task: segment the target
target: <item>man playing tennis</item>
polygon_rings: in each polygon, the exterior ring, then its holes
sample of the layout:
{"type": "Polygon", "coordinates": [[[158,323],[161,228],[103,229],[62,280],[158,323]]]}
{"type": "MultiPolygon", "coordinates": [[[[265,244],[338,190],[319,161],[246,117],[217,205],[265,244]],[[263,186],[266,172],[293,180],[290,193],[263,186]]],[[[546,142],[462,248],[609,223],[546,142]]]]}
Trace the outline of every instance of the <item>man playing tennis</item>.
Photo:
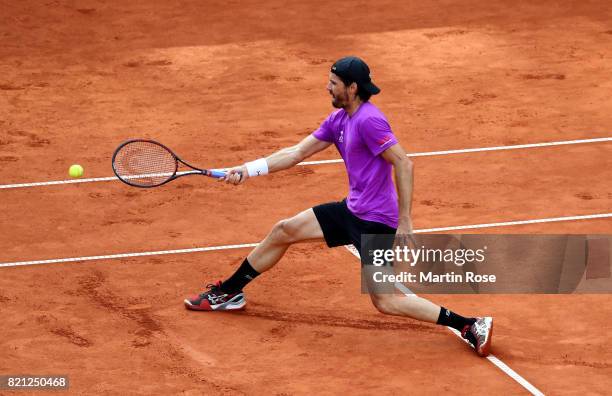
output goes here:
{"type": "MultiPolygon", "coordinates": [[[[279,221],[266,237],[245,259],[235,273],[223,282],[219,281],[197,296],[184,300],[187,309],[208,311],[241,309],[247,304],[242,289],[259,275],[273,267],[282,257],[291,244],[309,240],[324,240],[330,248],[353,243],[360,251],[362,234],[412,234],[411,211],[413,180],[413,165],[394,135],[384,115],[368,99],[381,91],[371,81],[369,68],[364,61],[356,57],[346,57],[337,61],[331,68],[327,89],[332,97],[332,104],[337,110],[331,113],[316,131],[295,146],[283,149],[267,157],[230,169],[224,180],[228,183],[238,185],[253,177],[290,168],[334,143],[343,159],[349,176],[349,195],[343,202],[326,203],[306,210],[289,219],[279,221]],[[393,183],[392,172],[396,179],[397,191],[393,183]]],[[[492,334],[492,317],[466,318],[420,297],[394,294],[379,294],[371,290],[370,295],[373,303],[379,311],[386,314],[404,316],[457,329],[473,345],[479,356],[488,356],[492,334]]]]}

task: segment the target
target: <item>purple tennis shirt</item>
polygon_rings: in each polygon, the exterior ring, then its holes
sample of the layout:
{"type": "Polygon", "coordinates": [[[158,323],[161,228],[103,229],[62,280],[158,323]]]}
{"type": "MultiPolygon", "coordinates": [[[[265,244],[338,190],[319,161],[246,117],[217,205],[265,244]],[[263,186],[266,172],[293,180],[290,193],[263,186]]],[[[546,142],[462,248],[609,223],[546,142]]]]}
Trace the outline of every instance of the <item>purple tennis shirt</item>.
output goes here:
{"type": "Polygon", "coordinates": [[[329,115],[312,135],[320,140],[334,143],[344,161],[347,170],[349,181],[349,193],[347,199],[347,205],[349,210],[360,219],[382,223],[397,229],[399,213],[397,193],[392,178],[392,165],[385,160],[380,154],[391,146],[397,144],[397,140],[392,131],[386,118],[378,108],[369,102],[364,102],[351,117],[344,109],[336,110],[329,115]]]}

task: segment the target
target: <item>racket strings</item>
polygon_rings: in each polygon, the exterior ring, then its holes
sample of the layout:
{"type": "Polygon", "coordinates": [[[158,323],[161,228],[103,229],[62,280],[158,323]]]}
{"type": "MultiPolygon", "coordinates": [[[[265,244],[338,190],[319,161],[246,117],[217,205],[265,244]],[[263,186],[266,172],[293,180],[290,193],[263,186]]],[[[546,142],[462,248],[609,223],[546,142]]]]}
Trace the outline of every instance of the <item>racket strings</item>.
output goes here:
{"type": "Polygon", "coordinates": [[[146,141],[135,141],[127,144],[120,149],[117,153],[113,165],[118,177],[129,184],[146,187],[156,186],[165,182],[173,177],[177,169],[177,163],[176,159],[172,153],[164,147],[155,143],[146,141]]]}

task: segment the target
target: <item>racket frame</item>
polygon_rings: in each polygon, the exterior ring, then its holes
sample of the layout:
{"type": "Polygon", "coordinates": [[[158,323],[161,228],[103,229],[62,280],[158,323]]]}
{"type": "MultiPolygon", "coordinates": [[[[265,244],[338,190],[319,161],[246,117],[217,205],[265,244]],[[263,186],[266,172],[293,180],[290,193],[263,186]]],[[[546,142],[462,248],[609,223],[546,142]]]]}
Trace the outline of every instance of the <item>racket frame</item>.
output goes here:
{"type": "Polygon", "coordinates": [[[226,173],[222,171],[205,169],[201,169],[191,165],[179,157],[173,151],[163,144],[150,139],[130,139],[120,144],[115,150],[112,157],[112,168],[114,173],[120,181],[131,186],[141,188],[149,188],[158,187],[178,178],[183,176],[196,174],[216,178],[226,177],[226,173]],[[131,183],[119,175],[115,167],[115,162],[117,154],[121,151],[122,148],[129,144],[138,142],[149,143],[159,146],[166,150],[175,160],[175,167],[174,171],[170,177],[160,183],[149,185],[144,185],[131,183]],[[194,171],[189,171],[178,173],[178,166],[179,162],[193,170],[194,171]]]}

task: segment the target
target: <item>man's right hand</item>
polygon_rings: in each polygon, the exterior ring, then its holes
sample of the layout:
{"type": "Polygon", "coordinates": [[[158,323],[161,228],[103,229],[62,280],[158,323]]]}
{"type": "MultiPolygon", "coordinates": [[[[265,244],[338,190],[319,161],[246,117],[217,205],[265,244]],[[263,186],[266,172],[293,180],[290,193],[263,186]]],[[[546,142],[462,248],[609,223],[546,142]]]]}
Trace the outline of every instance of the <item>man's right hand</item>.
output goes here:
{"type": "Polygon", "coordinates": [[[246,166],[244,165],[231,168],[226,171],[226,176],[217,180],[224,181],[229,184],[238,185],[244,183],[249,177],[246,166]]]}

